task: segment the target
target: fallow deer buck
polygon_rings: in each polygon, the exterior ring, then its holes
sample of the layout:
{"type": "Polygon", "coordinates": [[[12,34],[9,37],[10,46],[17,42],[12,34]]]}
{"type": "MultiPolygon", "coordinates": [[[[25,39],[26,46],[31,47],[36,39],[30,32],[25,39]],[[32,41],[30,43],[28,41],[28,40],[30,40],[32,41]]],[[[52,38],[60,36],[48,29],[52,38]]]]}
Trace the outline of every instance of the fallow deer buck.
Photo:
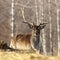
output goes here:
{"type": "Polygon", "coordinates": [[[24,34],[19,34],[12,39],[11,42],[10,47],[15,49],[28,50],[32,49],[37,52],[39,50],[40,52],[39,48],[41,48],[40,33],[40,31],[45,27],[47,23],[40,23],[39,25],[35,25],[34,23],[23,22],[29,25],[27,26],[31,27],[29,28],[32,29],[31,34],[23,35],[24,34]]]}

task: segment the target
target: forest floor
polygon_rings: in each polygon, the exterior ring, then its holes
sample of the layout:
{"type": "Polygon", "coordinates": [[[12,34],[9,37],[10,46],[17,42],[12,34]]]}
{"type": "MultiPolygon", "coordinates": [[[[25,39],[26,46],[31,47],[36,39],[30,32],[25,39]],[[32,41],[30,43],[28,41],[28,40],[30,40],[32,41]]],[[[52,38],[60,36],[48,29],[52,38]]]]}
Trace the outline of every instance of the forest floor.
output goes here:
{"type": "Polygon", "coordinates": [[[18,51],[1,51],[0,49],[0,60],[60,60],[60,56],[47,56],[35,53],[31,52],[32,53],[26,53],[18,51]]]}

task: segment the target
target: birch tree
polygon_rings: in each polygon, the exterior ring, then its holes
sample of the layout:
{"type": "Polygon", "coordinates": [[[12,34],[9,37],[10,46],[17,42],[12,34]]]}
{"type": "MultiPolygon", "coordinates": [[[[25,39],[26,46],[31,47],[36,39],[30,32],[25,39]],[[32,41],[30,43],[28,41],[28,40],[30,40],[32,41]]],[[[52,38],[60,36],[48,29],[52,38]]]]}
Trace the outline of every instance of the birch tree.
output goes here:
{"type": "MultiPolygon", "coordinates": [[[[43,53],[46,55],[47,54],[46,49],[46,44],[45,33],[44,28],[42,31],[43,38],[42,36],[43,40],[43,53]]],[[[43,0],[41,0],[41,14],[42,16],[41,19],[42,24],[44,21],[43,22],[44,18],[43,7],[43,0]]]]}
{"type": "Polygon", "coordinates": [[[51,7],[50,3],[51,5],[50,0],[48,0],[49,5],[48,3],[49,9],[49,15],[50,27],[50,55],[54,54],[53,53],[53,47],[52,42],[53,44],[52,39],[52,25],[51,14],[50,9],[51,11],[51,7]]]}
{"type": "Polygon", "coordinates": [[[12,14],[11,23],[11,28],[12,32],[11,33],[11,37],[13,37],[14,33],[13,35],[14,27],[14,1],[16,0],[12,0],[11,7],[11,16],[12,14]]]}
{"type": "Polygon", "coordinates": [[[55,2],[57,9],[57,27],[58,39],[58,55],[60,55],[60,34],[59,33],[60,31],[59,26],[60,28],[59,23],[59,13],[60,11],[59,7],[58,0],[55,0],[55,2]]]}
{"type": "Polygon", "coordinates": [[[37,25],[39,24],[38,15],[38,7],[37,3],[38,5],[37,1],[39,0],[35,0],[36,9],[36,13],[37,25]]]}

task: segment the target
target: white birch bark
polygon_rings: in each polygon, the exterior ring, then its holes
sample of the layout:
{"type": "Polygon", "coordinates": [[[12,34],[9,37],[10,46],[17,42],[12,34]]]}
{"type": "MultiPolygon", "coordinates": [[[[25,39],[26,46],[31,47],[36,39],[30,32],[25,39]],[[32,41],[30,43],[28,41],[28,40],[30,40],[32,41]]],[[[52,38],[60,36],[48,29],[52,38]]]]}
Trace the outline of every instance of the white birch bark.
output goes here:
{"type": "MultiPolygon", "coordinates": [[[[42,30],[43,38],[43,53],[46,55],[47,54],[46,49],[46,44],[45,33],[44,29],[42,30]]],[[[43,10],[43,1],[41,0],[42,2],[41,3],[42,5],[41,5],[42,17],[42,24],[43,22],[44,16],[43,18],[44,15],[43,10]]]]}
{"type": "Polygon", "coordinates": [[[12,18],[11,19],[11,31],[12,29],[11,37],[13,37],[13,33],[14,25],[14,0],[12,0],[11,9],[12,18]]]}
{"type": "Polygon", "coordinates": [[[38,19],[39,17],[39,23],[41,23],[41,0],[38,0],[39,4],[39,14],[38,19]]]}
{"type": "Polygon", "coordinates": [[[37,25],[39,24],[38,15],[38,11],[37,6],[38,8],[37,3],[38,0],[35,0],[36,9],[36,13],[37,25]]]}

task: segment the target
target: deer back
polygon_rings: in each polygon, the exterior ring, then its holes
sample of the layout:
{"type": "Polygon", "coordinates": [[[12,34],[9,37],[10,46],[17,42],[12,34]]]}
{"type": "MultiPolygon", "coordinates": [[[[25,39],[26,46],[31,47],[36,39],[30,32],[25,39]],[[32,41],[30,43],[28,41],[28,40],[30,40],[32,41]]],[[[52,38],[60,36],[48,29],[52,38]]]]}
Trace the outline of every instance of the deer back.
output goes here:
{"type": "Polygon", "coordinates": [[[30,44],[31,46],[30,41],[31,35],[29,34],[26,35],[20,34],[18,35],[11,40],[10,48],[11,47],[17,49],[30,49],[30,44]]]}

